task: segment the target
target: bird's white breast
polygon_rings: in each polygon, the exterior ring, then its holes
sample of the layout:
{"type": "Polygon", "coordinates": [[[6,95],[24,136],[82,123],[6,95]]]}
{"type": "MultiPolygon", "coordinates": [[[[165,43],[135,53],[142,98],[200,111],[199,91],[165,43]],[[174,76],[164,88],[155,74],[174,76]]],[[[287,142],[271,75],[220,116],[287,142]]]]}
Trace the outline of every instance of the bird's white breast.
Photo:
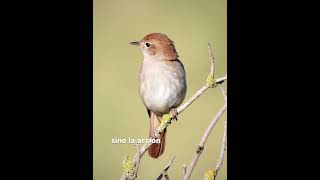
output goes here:
{"type": "Polygon", "coordinates": [[[186,87],[185,74],[183,66],[177,62],[171,65],[162,61],[144,59],[140,72],[140,95],[145,106],[150,110],[159,114],[163,114],[169,112],[171,108],[176,107],[181,104],[185,96],[186,92],[186,87]]]}

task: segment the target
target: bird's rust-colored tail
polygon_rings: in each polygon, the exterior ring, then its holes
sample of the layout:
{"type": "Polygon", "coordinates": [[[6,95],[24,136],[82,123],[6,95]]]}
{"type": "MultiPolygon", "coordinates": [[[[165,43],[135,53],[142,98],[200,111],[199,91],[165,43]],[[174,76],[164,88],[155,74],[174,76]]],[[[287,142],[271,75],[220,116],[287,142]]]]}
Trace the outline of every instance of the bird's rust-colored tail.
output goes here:
{"type": "MultiPolygon", "coordinates": [[[[148,153],[150,157],[154,158],[158,158],[164,152],[165,148],[166,130],[166,128],[161,134],[159,138],[160,139],[160,143],[155,143],[150,146],[148,150],[148,153]]],[[[153,112],[150,112],[150,122],[149,135],[152,139],[153,135],[153,132],[158,128],[160,124],[160,120],[157,115],[153,112]]]]}

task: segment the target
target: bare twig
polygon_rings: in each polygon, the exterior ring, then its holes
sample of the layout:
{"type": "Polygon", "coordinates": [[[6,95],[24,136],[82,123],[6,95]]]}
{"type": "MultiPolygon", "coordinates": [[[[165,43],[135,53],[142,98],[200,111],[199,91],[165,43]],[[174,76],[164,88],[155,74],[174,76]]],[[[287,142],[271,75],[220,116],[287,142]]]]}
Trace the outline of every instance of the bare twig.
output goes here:
{"type": "Polygon", "coordinates": [[[137,178],[137,176],[139,168],[140,160],[141,156],[140,151],[140,146],[137,142],[136,146],[137,148],[137,156],[138,156],[135,166],[134,175],[133,176],[134,178],[133,179],[137,178]]]}
{"type": "Polygon", "coordinates": [[[212,74],[213,77],[214,75],[215,68],[214,57],[212,51],[211,45],[212,44],[208,43],[209,54],[211,61],[211,65],[212,63],[210,74],[212,74]]]}
{"type": "Polygon", "coordinates": [[[215,180],[222,165],[224,159],[224,155],[226,150],[227,140],[227,121],[226,119],[224,126],[224,132],[223,136],[222,141],[220,152],[219,158],[216,164],[215,168],[211,169],[208,170],[205,174],[204,180],[215,180]]]}
{"type": "Polygon", "coordinates": [[[222,88],[221,90],[222,92],[225,97],[225,102],[218,112],[212,120],[206,130],[200,142],[190,163],[187,167],[187,170],[183,178],[183,180],[187,180],[189,179],[192,172],[203,150],[208,137],[211,132],[213,128],[226,110],[227,108],[227,103],[225,94],[222,88]]]}
{"type": "Polygon", "coordinates": [[[215,168],[216,174],[217,176],[217,174],[220,169],[224,159],[224,155],[226,150],[227,140],[227,121],[225,121],[224,129],[224,133],[221,147],[219,158],[218,160],[215,168]]]}
{"type": "Polygon", "coordinates": [[[182,169],[182,177],[184,177],[186,172],[186,166],[187,165],[183,164],[182,169]]]}
{"type": "MultiPolygon", "coordinates": [[[[211,55],[211,68],[209,76],[208,76],[206,84],[202,87],[187,101],[183,104],[179,106],[176,110],[179,115],[181,113],[189,106],[198,98],[208,89],[214,87],[216,87],[223,83],[227,79],[227,75],[217,79],[214,78],[214,64],[213,57],[211,49],[211,45],[209,43],[208,48],[209,48],[209,52],[211,55]]],[[[166,114],[162,116],[161,122],[158,128],[154,131],[154,135],[153,139],[156,139],[160,137],[160,135],[168,125],[170,125],[173,118],[172,114],[170,113],[171,114],[166,114]]],[[[139,153],[137,152],[133,159],[133,164],[136,164],[141,158],[147,150],[153,143],[152,144],[152,141],[144,144],[140,149],[139,153]]],[[[123,173],[121,177],[121,179],[128,179],[127,174],[123,173]]]]}
{"type": "MultiPolygon", "coordinates": [[[[215,175],[217,175],[217,174],[220,169],[224,159],[224,155],[226,150],[227,144],[227,119],[225,122],[224,128],[224,132],[222,142],[220,153],[220,155],[216,165],[215,171],[216,171],[215,175]]],[[[224,96],[225,102],[227,101],[227,96],[224,90],[221,86],[219,86],[224,96]]]]}
{"type": "Polygon", "coordinates": [[[222,88],[224,87],[219,86],[219,88],[221,91],[224,97],[224,101],[227,102],[227,95],[224,89],[222,88]]]}
{"type": "MultiPolygon", "coordinates": [[[[135,164],[132,165],[133,171],[128,170],[128,171],[125,176],[124,174],[125,174],[124,172],[120,179],[123,180],[128,180],[126,179],[133,180],[137,178],[137,176],[139,169],[141,155],[140,152],[140,146],[137,142],[135,145],[137,149],[137,156],[138,158],[136,159],[135,164]]],[[[129,159],[125,160],[127,161],[127,162],[131,160],[129,159]]],[[[128,164],[134,163],[132,162],[128,164]]],[[[125,161],[124,163],[126,163],[125,161]]],[[[131,169],[130,167],[129,169],[131,169]]]]}
{"type": "MultiPolygon", "coordinates": [[[[208,89],[210,88],[210,85],[207,84],[205,85],[200,89],[187,101],[182,105],[177,108],[177,111],[179,115],[182,111],[183,111],[190,105],[199,97],[208,89]]],[[[226,79],[227,81],[227,75],[224,76],[220,78],[215,81],[215,84],[222,84],[226,79]]]]}
{"type": "Polygon", "coordinates": [[[176,157],[174,156],[172,160],[169,162],[161,173],[157,178],[156,180],[161,180],[164,175],[165,179],[169,179],[169,177],[167,173],[168,170],[174,161],[176,157]]]}

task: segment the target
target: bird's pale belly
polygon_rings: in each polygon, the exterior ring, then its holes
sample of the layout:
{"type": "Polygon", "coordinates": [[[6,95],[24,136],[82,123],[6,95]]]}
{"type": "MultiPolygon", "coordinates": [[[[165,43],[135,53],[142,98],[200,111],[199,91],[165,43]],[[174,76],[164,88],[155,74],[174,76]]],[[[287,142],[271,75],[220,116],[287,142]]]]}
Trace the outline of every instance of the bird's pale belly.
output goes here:
{"type": "Polygon", "coordinates": [[[178,85],[179,81],[178,79],[170,79],[164,80],[156,79],[149,79],[142,83],[141,84],[140,89],[141,87],[141,96],[144,103],[147,108],[152,111],[158,113],[156,114],[161,114],[168,113],[171,109],[172,108],[177,106],[181,104],[181,102],[183,99],[185,94],[183,92],[183,85],[178,85]]]}
{"type": "Polygon", "coordinates": [[[140,95],[144,104],[146,108],[154,112],[159,115],[167,113],[173,108],[178,107],[182,102],[186,94],[186,85],[184,72],[180,73],[169,71],[165,71],[167,72],[162,71],[161,75],[157,75],[157,73],[147,73],[145,78],[140,81],[140,95]]]}

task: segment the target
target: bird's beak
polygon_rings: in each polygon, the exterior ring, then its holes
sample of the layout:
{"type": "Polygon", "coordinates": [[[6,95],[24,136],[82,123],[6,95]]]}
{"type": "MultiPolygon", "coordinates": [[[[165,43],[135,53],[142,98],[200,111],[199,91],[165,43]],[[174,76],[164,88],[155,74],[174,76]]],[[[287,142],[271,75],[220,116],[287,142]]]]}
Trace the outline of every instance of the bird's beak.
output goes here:
{"type": "Polygon", "coordinates": [[[139,46],[140,45],[140,41],[136,41],[134,42],[130,42],[131,45],[134,45],[139,46]]]}

